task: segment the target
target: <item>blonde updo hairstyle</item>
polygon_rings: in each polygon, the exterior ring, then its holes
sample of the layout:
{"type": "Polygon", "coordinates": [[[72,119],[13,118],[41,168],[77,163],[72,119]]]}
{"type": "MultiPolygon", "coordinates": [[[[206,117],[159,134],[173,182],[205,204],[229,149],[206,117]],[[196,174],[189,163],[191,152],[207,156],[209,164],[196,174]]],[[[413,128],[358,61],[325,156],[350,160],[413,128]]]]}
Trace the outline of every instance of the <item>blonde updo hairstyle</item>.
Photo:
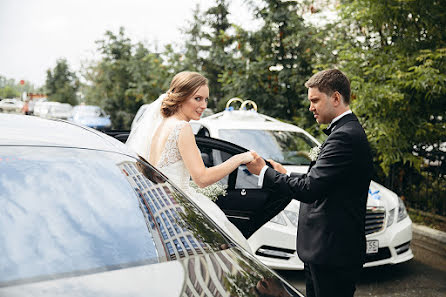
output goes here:
{"type": "Polygon", "coordinates": [[[161,113],[165,118],[171,116],[177,112],[182,103],[186,101],[189,97],[193,95],[199,87],[203,86],[208,84],[208,80],[203,76],[196,72],[181,72],[175,75],[171,82],[167,95],[163,100],[161,107],[161,113]]]}

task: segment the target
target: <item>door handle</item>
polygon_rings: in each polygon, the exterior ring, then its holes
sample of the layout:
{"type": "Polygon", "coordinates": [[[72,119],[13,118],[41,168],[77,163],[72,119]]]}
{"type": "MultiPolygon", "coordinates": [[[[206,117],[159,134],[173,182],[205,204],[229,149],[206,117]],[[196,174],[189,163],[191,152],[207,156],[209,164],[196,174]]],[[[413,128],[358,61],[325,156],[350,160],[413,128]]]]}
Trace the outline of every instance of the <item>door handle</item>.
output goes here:
{"type": "Polygon", "coordinates": [[[244,196],[246,195],[246,190],[244,189],[242,189],[240,193],[243,197],[244,196]]]}

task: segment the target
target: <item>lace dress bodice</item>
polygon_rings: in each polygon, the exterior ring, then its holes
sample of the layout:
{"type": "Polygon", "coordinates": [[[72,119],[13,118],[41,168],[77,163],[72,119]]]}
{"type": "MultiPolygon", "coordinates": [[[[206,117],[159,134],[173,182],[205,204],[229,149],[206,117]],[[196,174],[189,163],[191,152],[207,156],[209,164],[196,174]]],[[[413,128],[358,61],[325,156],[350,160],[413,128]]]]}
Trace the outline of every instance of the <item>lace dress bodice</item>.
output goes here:
{"type": "Polygon", "coordinates": [[[182,189],[183,191],[190,192],[190,184],[189,186],[190,176],[189,172],[186,168],[181,156],[178,145],[178,141],[180,132],[183,127],[188,124],[186,121],[178,121],[170,133],[168,137],[156,167],[161,171],[172,181],[182,189]]]}
{"type": "Polygon", "coordinates": [[[181,130],[187,123],[186,121],[178,121],[170,133],[165,144],[165,146],[161,154],[160,160],[158,162],[157,167],[162,168],[181,160],[181,155],[178,146],[178,142],[179,134],[181,130]]]}

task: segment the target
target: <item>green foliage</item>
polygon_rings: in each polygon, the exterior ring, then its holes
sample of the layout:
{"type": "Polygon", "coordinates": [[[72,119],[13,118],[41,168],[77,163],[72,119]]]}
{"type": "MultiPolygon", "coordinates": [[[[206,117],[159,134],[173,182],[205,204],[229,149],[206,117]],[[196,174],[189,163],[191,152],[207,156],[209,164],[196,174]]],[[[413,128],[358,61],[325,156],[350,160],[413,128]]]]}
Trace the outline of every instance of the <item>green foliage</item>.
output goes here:
{"type": "Polygon", "coordinates": [[[215,108],[220,100],[226,95],[219,78],[225,70],[226,65],[232,63],[233,59],[232,49],[236,46],[233,34],[232,36],[233,27],[228,20],[229,11],[228,8],[228,1],[224,0],[216,0],[215,5],[206,10],[205,12],[201,13],[198,6],[194,12],[194,17],[193,22],[189,24],[189,29],[185,31],[187,38],[185,45],[186,50],[185,55],[184,65],[190,68],[189,70],[200,72],[209,80],[210,98],[209,108],[215,108]]]}
{"type": "Polygon", "coordinates": [[[237,97],[254,100],[258,104],[260,112],[276,117],[290,121],[300,120],[309,125],[314,125],[314,120],[309,121],[310,114],[307,110],[307,93],[304,83],[311,75],[313,69],[311,61],[318,44],[311,34],[317,30],[306,24],[298,13],[302,9],[297,1],[263,1],[254,9],[257,18],[263,20],[263,26],[255,32],[248,32],[239,27],[236,27],[235,39],[238,45],[234,51],[235,58],[231,63],[227,63],[220,79],[228,96],[221,101],[220,109],[229,97],[237,97]]]}
{"type": "Polygon", "coordinates": [[[320,67],[338,67],[350,77],[352,88],[352,108],[363,124],[374,152],[378,179],[383,182],[391,180],[395,191],[406,196],[412,195],[409,177],[419,176],[423,180],[421,173],[425,160],[435,161],[439,159],[440,150],[438,144],[446,141],[445,125],[446,111],[445,97],[446,93],[446,35],[444,29],[445,18],[444,1],[390,1],[353,0],[344,2],[340,7],[341,21],[327,31],[327,45],[336,55],[321,61],[320,67]],[[432,148],[431,152],[427,154],[427,148],[432,148]]]}
{"type": "MultiPolygon", "coordinates": [[[[121,28],[117,35],[110,31],[106,32],[105,39],[98,41],[99,51],[103,58],[99,61],[89,66],[84,73],[84,77],[89,83],[84,86],[85,102],[103,107],[106,112],[111,115],[112,124],[114,129],[129,129],[131,122],[139,107],[143,104],[152,102],[154,100],[168,88],[169,81],[173,74],[171,70],[163,64],[163,58],[160,54],[151,52],[141,43],[132,44],[129,38],[125,36],[124,28],[121,28]]],[[[175,58],[172,50],[169,46],[166,51],[171,60],[175,58]]]]}
{"type": "Polygon", "coordinates": [[[68,103],[72,105],[76,105],[78,103],[77,98],[77,92],[79,88],[79,82],[77,77],[75,73],[69,70],[69,66],[66,59],[58,59],[55,67],[53,70],[49,69],[47,71],[46,85],[45,85],[49,101],[55,101],[64,103],[68,103]]]}
{"type": "Polygon", "coordinates": [[[13,79],[9,79],[0,75],[0,101],[1,99],[10,98],[19,98],[23,92],[33,92],[34,90],[34,86],[26,81],[24,85],[20,84],[13,79]]]}

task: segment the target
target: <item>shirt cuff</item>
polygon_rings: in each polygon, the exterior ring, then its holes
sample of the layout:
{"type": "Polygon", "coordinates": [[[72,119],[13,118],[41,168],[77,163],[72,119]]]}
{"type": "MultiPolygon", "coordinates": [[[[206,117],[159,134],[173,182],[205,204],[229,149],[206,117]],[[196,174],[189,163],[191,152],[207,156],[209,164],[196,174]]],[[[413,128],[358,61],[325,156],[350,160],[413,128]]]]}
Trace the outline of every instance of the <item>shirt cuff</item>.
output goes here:
{"type": "Polygon", "coordinates": [[[259,187],[263,187],[263,182],[265,173],[268,168],[268,167],[266,164],[261,170],[259,174],[258,185],[259,187]]]}

